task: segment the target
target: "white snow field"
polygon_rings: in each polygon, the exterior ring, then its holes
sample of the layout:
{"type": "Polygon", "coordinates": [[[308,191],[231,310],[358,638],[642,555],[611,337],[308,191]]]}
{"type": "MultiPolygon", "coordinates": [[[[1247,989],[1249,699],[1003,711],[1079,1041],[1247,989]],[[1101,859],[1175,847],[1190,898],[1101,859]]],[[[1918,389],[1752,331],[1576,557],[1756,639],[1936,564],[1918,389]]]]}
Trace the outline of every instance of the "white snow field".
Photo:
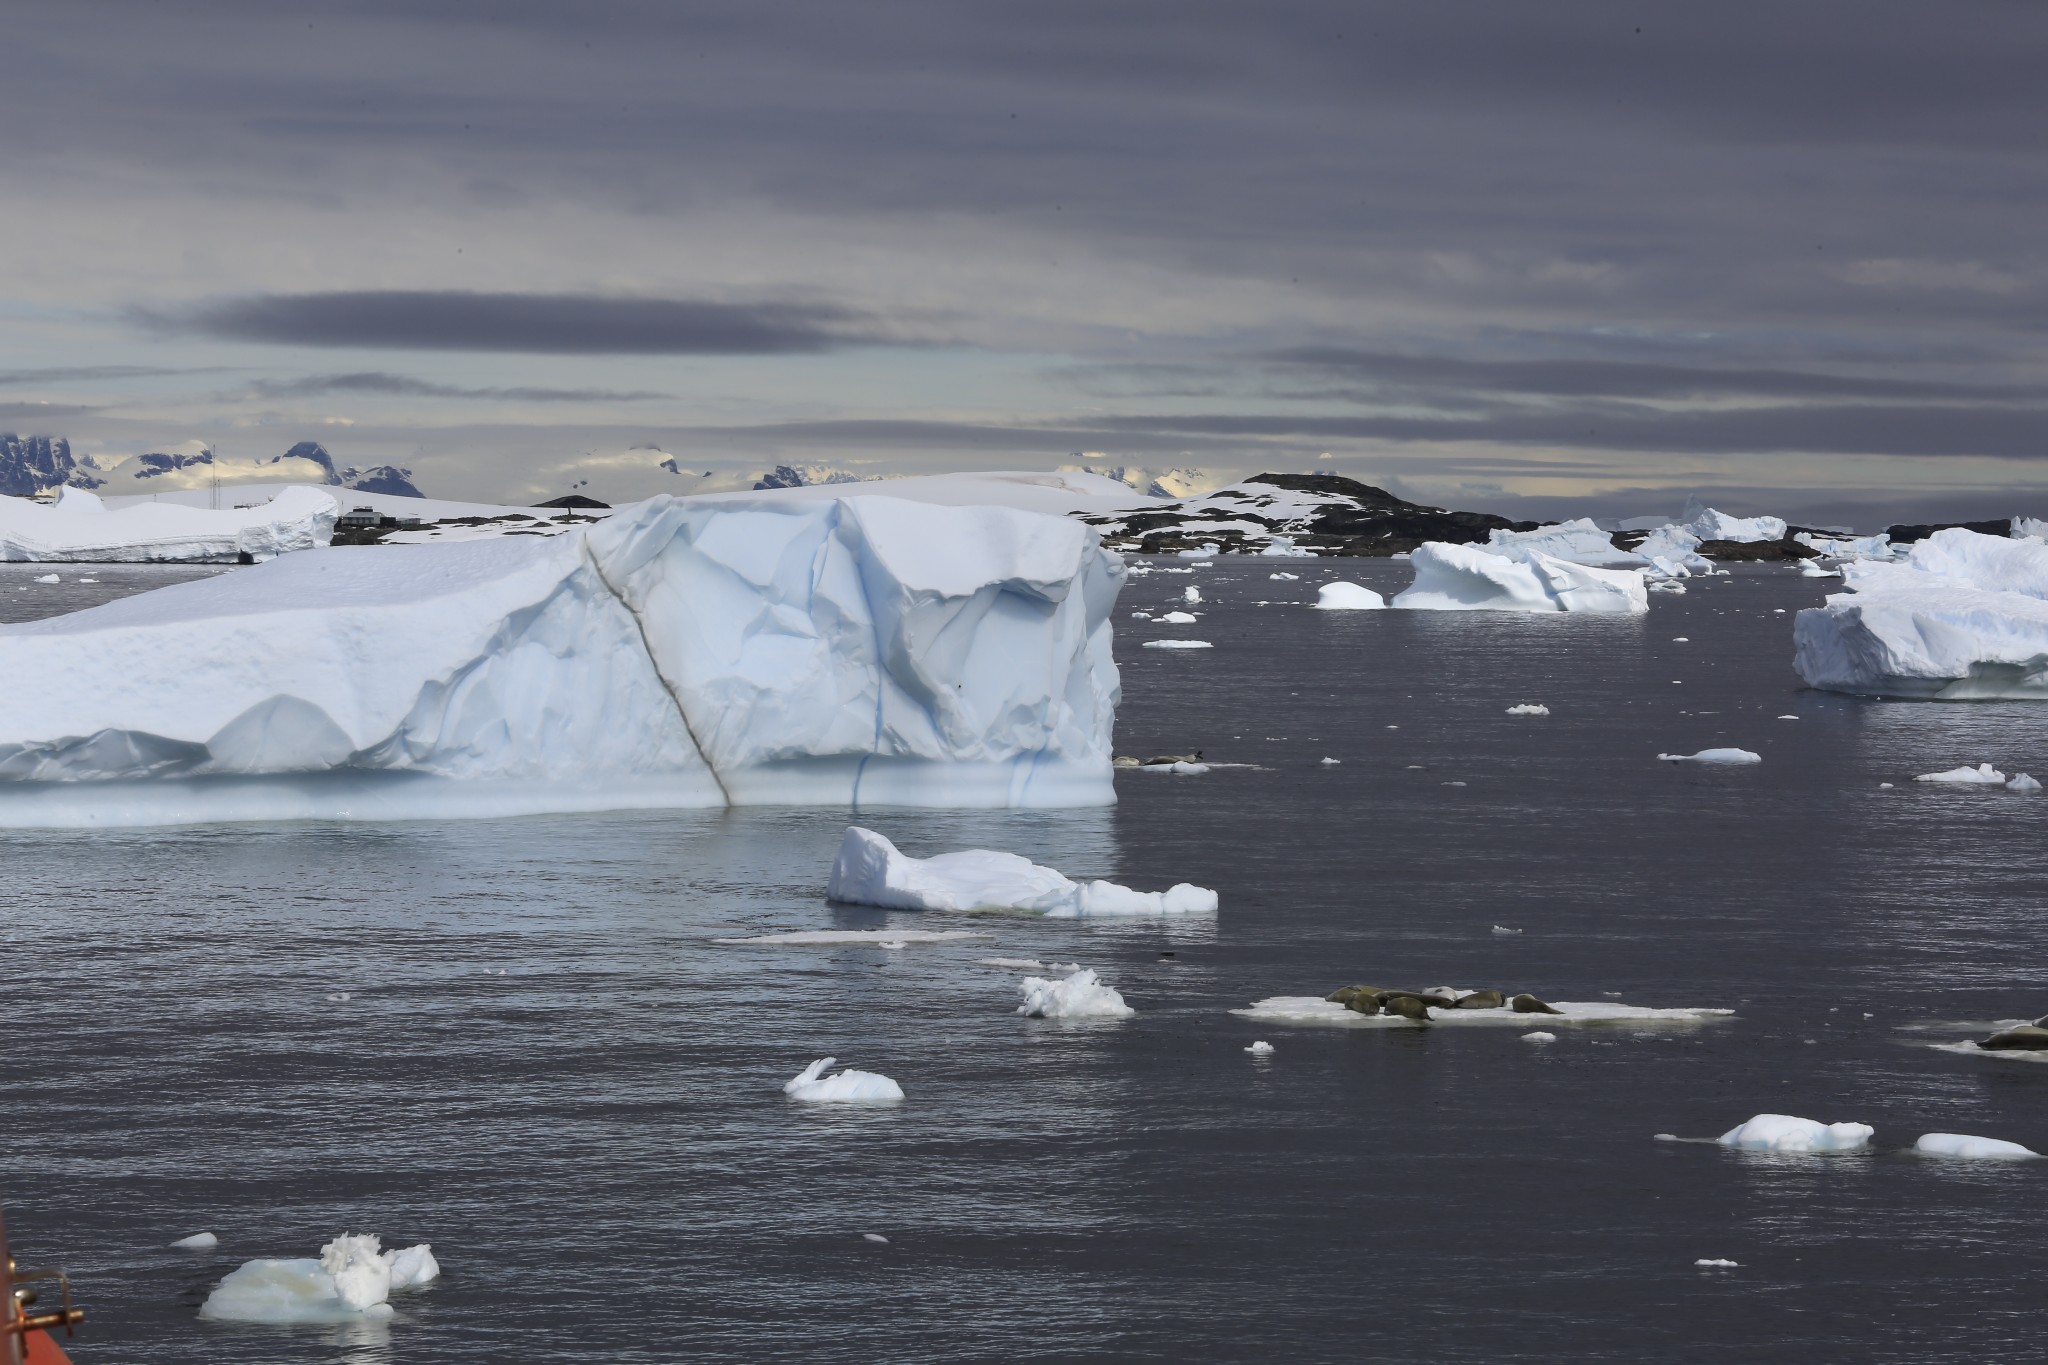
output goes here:
{"type": "Polygon", "coordinates": [[[1506,610],[1543,613],[1558,612],[1633,614],[1649,611],[1644,574],[1638,570],[1610,570],[1579,565],[1535,551],[1495,549],[1427,541],[1411,553],[1414,582],[1391,601],[1399,609],[1457,610],[1506,610]]]}
{"type": "Polygon", "coordinates": [[[1345,580],[1321,585],[1315,608],[1323,610],[1376,610],[1386,607],[1385,599],[1378,593],[1357,584],[1345,580]]]}
{"type": "Polygon", "coordinates": [[[680,806],[786,804],[1045,807],[1113,803],[1110,736],[1119,687],[1108,622],[1124,569],[1085,526],[1064,518],[992,507],[943,508],[863,493],[831,499],[655,499],[568,534],[434,546],[330,548],[0,631],[15,675],[36,677],[0,718],[0,826],[148,824],[247,818],[406,818],[680,806]]]}
{"type": "Polygon", "coordinates": [[[393,1311],[387,1300],[391,1292],[421,1286],[439,1277],[441,1270],[428,1244],[384,1252],[377,1236],[343,1234],[322,1247],[319,1259],[252,1259],[225,1276],[199,1308],[200,1318],[282,1325],[345,1322],[390,1317],[393,1311]]]}
{"type": "Polygon", "coordinates": [[[1488,1009],[1445,1009],[1434,1011],[1428,1024],[1398,1016],[1362,1014],[1320,997],[1277,996],[1258,1000],[1248,1007],[1230,1011],[1236,1015],[1262,1022],[1347,1028],[1415,1028],[1454,1025],[1525,1027],[1614,1023],[1698,1023],[1733,1016],[1733,1010],[1708,1008],[1657,1008],[1627,1005],[1617,1002],[1548,1002],[1559,1014],[1519,1013],[1506,1006],[1488,1009]]]}
{"type": "Polygon", "coordinates": [[[1025,912],[1056,918],[1211,913],[1219,907],[1216,892],[1182,882],[1164,892],[1141,892],[1102,880],[1081,884],[1013,853],[976,849],[918,859],[901,853],[884,835],[853,825],[846,830],[828,882],[827,897],[832,901],[908,910],[1025,912]]]}
{"type": "Polygon", "coordinates": [[[1750,1150],[1784,1153],[1813,1153],[1865,1150],[1874,1131],[1870,1126],[1851,1122],[1824,1125],[1813,1120],[1778,1114],[1759,1114],[1716,1139],[1720,1145],[1750,1150]]]}
{"type": "Polygon", "coordinates": [[[287,487],[259,506],[214,510],[171,503],[138,502],[115,511],[93,493],[66,487],[52,505],[14,497],[0,497],[0,560],[11,562],[121,562],[238,563],[244,555],[259,562],[290,551],[327,546],[341,508],[327,492],[309,487],[287,487]]]}
{"type": "Polygon", "coordinates": [[[878,1073],[847,1069],[829,1077],[822,1074],[837,1062],[836,1058],[827,1057],[813,1061],[804,1071],[783,1085],[784,1092],[793,1100],[809,1103],[890,1103],[905,1100],[904,1092],[896,1081],[878,1073]]]}
{"type": "Polygon", "coordinates": [[[2035,1158],[2042,1155],[2022,1145],[2008,1141],[1960,1134],[1933,1133],[1924,1135],[1917,1139],[1914,1150],[1922,1155],[1971,1159],[2010,1160],[2035,1158]]]}
{"type": "Polygon", "coordinates": [[[1860,561],[1843,565],[1846,592],[1828,596],[1825,607],[1801,611],[1795,619],[1795,668],[1809,685],[1832,691],[1890,697],[1951,700],[2048,698],[2048,544],[2032,539],[2010,539],[1950,527],[1914,544],[1896,562],[1860,561]]]}
{"type": "Polygon", "coordinates": [[[1061,978],[1053,979],[1031,976],[1021,982],[1023,1001],[1015,1012],[1022,1016],[1054,1019],[1131,1017],[1137,1012],[1127,1005],[1119,992],[1101,983],[1094,970],[1081,968],[1061,978]]]}
{"type": "Polygon", "coordinates": [[[1705,749],[1688,755],[1661,753],[1656,756],[1662,762],[1690,762],[1708,764],[1741,765],[1762,763],[1761,754],[1738,748],[1724,747],[1705,749]]]}

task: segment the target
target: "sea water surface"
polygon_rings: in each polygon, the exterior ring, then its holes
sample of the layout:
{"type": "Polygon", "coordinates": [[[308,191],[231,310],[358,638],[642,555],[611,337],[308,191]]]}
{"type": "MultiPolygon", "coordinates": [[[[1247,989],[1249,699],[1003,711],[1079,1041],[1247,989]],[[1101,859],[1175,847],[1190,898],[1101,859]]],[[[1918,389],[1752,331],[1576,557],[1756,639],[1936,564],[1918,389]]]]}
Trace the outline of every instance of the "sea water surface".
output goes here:
{"type": "MultiPolygon", "coordinates": [[[[66,1265],[89,1318],[71,1348],[79,1363],[266,1362],[1210,1360],[1977,1361],[2036,1350],[2048,1164],[1937,1161],[1901,1154],[1924,1131],[1965,1131],[2048,1149],[2048,1065],[1935,1051],[1972,1021],[2048,1014],[2048,798],[1914,784],[1914,775],[1981,761],[2048,777],[2048,707],[1873,702],[1804,691],[1790,668],[1791,614],[1831,586],[1767,567],[1711,580],[1635,619],[1310,610],[1318,583],[1342,576],[1391,593],[1409,577],[1400,562],[1160,561],[1119,604],[1122,752],[1191,752],[1230,764],[1195,777],[1124,772],[1114,810],[861,813],[913,854],[984,845],[1151,890],[1185,879],[1221,892],[1215,917],[1106,923],[891,913],[827,906],[821,893],[846,812],[760,809],[401,825],[299,824],[1,835],[0,1194],[20,1259],[66,1265]],[[199,1321],[197,1305],[243,1259],[308,1255],[343,1230],[432,1244],[447,1273],[380,1326],[284,1329],[199,1321]],[[1527,989],[1547,998],[1734,1008],[1735,1019],[1690,1026],[1557,1027],[1547,1046],[1508,1028],[1323,1029],[1248,1023],[1233,1008],[1358,982],[1527,989]],[[1136,1018],[1078,1025],[1017,1018],[1019,972],[975,962],[993,956],[1085,963],[1124,993],[1136,1018]],[[1876,1125],[1869,1155],[1770,1158],[1652,1136],[1710,1138],[1761,1111],[1876,1125]],[[779,1086],[823,1055],[897,1078],[909,1098],[892,1108],[800,1107],[779,1086]],[[715,939],[789,930],[880,927],[977,930],[987,938],[887,948],[727,945],[715,939]],[[1750,768],[1662,764],[1655,755],[1732,744],[1764,755],[1750,768]],[[1205,595],[1191,628],[1128,618],[1174,608],[1191,582],[1205,595]],[[200,1229],[221,1238],[210,1254],[166,1248],[200,1229]],[[1211,640],[1212,650],[1141,649],[1162,636],[1211,640]]],[[[37,597],[8,565],[0,611],[15,619],[90,599],[37,597]]]]}

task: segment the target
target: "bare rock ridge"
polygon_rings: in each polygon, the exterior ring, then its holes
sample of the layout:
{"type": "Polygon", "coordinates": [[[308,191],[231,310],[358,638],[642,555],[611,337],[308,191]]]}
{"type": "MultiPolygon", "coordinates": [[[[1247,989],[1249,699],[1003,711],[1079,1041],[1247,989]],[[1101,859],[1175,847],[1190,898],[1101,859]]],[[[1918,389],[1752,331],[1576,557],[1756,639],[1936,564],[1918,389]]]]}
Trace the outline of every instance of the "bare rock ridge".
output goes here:
{"type": "Polygon", "coordinates": [[[1424,542],[1484,543],[1492,530],[1534,530],[1537,524],[1484,513],[1449,510],[1410,502],[1379,488],[1337,474],[1260,474],[1213,492],[1151,508],[1082,518],[1099,528],[1109,549],[1166,554],[1213,544],[1219,553],[1262,553],[1280,536],[1298,548],[1326,556],[1383,557],[1412,550],[1424,542]]]}

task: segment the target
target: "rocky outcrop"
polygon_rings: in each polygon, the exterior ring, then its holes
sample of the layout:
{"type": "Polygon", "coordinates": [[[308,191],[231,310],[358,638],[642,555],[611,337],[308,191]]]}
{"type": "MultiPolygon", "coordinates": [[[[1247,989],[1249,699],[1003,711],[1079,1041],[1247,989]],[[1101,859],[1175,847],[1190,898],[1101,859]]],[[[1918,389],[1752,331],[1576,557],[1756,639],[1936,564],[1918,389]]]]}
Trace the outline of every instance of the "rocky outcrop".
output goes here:
{"type": "Polygon", "coordinates": [[[1485,513],[1456,511],[1409,502],[1381,489],[1337,474],[1262,474],[1197,497],[1146,508],[1082,517],[1100,530],[1107,548],[1128,552],[1171,553],[1210,546],[1225,554],[1278,554],[1306,552],[1321,556],[1382,557],[1413,550],[1425,542],[1484,543],[1492,530],[1532,530],[1537,525],[1485,513]]]}

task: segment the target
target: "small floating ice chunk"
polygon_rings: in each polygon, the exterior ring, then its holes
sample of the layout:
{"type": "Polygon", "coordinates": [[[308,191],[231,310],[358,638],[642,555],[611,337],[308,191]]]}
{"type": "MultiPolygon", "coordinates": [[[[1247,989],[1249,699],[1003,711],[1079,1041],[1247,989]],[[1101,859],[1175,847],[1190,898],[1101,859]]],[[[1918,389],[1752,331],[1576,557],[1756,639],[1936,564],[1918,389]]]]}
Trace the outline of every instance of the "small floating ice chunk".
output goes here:
{"type": "Polygon", "coordinates": [[[1811,1153],[1862,1150],[1875,1132],[1869,1125],[1848,1122],[1825,1125],[1809,1119],[1777,1114],[1759,1114],[1716,1139],[1720,1145],[1745,1149],[1786,1153],[1811,1153]]]}
{"type": "Polygon", "coordinates": [[[1779,720],[1789,720],[1796,721],[1801,718],[1795,714],[1781,714],[1775,718],[1779,720]]]}
{"type": "Polygon", "coordinates": [[[60,576],[54,573],[38,576],[33,579],[34,582],[40,584],[58,584],[61,580],[60,576]]]}
{"type": "Polygon", "coordinates": [[[1974,1159],[2009,1160],[2034,1158],[2042,1155],[2019,1144],[2003,1140],[1949,1133],[1931,1133],[1917,1139],[1914,1150],[1922,1155],[1974,1159]]]}
{"type": "Polygon", "coordinates": [[[1127,1005],[1119,992],[1101,983],[1093,970],[1084,968],[1058,979],[1028,977],[1020,984],[1024,999],[1015,1012],[1022,1016],[1055,1019],[1078,1018],[1120,1018],[1135,1015],[1136,1011],[1127,1005]]]}
{"type": "Polygon", "coordinates": [[[1886,790],[1894,789],[1894,784],[1889,782],[1882,782],[1878,784],[1879,789],[1886,790]]]}
{"type": "Polygon", "coordinates": [[[899,1084],[891,1078],[876,1073],[847,1069],[829,1077],[824,1075],[825,1070],[836,1064],[836,1058],[827,1057],[815,1061],[784,1085],[784,1092],[793,1100],[809,1103],[882,1103],[903,1101],[905,1096],[899,1084]]]}
{"type": "Polygon", "coordinates": [[[865,1241],[876,1244],[885,1245],[889,1244],[890,1239],[883,1235],[875,1233],[865,1233],[861,1235],[865,1241]]]}
{"type": "Polygon", "coordinates": [[[1739,1268],[1739,1264],[1731,1259],[1703,1258],[1694,1261],[1695,1267],[1706,1268],[1739,1268]]]}
{"type": "Polygon", "coordinates": [[[1657,755],[1659,760],[1669,762],[1692,762],[1712,764],[1756,764],[1762,761],[1761,755],[1743,748],[1707,748],[1689,755],[1661,753],[1657,755]]]}
{"type": "Polygon", "coordinates": [[[1384,598],[1378,593],[1352,582],[1340,581],[1321,585],[1314,608],[1322,610],[1383,610],[1386,605],[1384,598]]]}
{"type": "Polygon", "coordinates": [[[1340,765],[1342,761],[1338,759],[1325,756],[1320,761],[1320,765],[1325,766],[1333,766],[1340,765]]]}
{"type": "Polygon", "coordinates": [[[1269,575],[1269,579],[1273,581],[1298,581],[1299,575],[1283,572],[1276,572],[1269,575]]]}
{"type": "MultiPolygon", "coordinates": [[[[1122,915],[1205,913],[1217,910],[1217,893],[1182,882],[1163,892],[1139,892],[1104,880],[1082,884],[1012,853],[974,849],[919,860],[899,852],[889,840],[873,831],[852,825],[846,831],[828,883],[827,896],[834,901],[893,909],[954,911],[1003,910],[1034,912],[1058,918],[1122,915]]],[[[880,936],[910,939],[917,935],[888,930],[880,936]]]]}
{"type": "Polygon", "coordinates": [[[1491,927],[1491,933],[1498,935],[1519,935],[1524,931],[1517,928],[1510,928],[1496,924],[1491,927]]]}
{"type": "Polygon", "coordinates": [[[2003,785],[2007,779],[2005,774],[1995,769],[1988,762],[1979,764],[1975,769],[1965,766],[1941,772],[1919,775],[1913,780],[1920,782],[1956,785],[2003,785]]]}
{"type": "Polygon", "coordinates": [[[1210,642],[1197,640],[1153,640],[1144,642],[1142,647],[1157,649],[1191,650],[1196,649],[1208,649],[1213,647],[1210,642]]]}
{"type": "Polygon", "coordinates": [[[1131,619],[1144,620],[1151,619],[1151,613],[1140,610],[1130,612],[1131,619]]]}
{"type": "Polygon", "coordinates": [[[1190,604],[1200,604],[1203,599],[1200,589],[1196,586],[1190,585],[1184,590],[1183,600],[1190,604]]]}
{"type": "Polygon", "coordinates": [[[1199,618],[1191,613],[1175,611],[1158,616],[1157,621],[1163,624],[1195,624],[1199,618]]]}
{"type": "Polygon", "coordinates": [[[1268,1055],[1275,1051],[1273,1045],[1268,1042],[1262,1040],[1254,1042],[1244,1049],[1245,1052],[1256,1055],[1268,1055]]]}
{"type": "Polygon", "coordinates": [[[1533,1043],[1549,1043],[1557,1040],[1557,1035],[1546,1031],[1533,1031],[1522,1035],[1522,1041],[1533,1043]]]}
{"type": "Polygon", "coordinates": [[[2007,788],[2012,791],[2022,793],[2034,793],[2042,790],[2042,783],[2025,773],[2019,773],[2006,783],[2007,788]]]}
{"type": "Polygon", "coordinates": [[[218,1246],[218,1237],[210,1232],[201,1232],[169,1243],[172,1248],[194,1250],[212,1250],[218,1246]]]}
{"type": "Polygon", "coordinates": [[[1552,713],[1546,704],[1523,703],[1507,708],[1505,714],[1515,716],[1548,716],[1552,713]]]}
{"type": "Polygon", "coordinates": [[[976,964],[1016,970],[1037,971],[1048,970],[1046,964],[1035,959],[999,957],[976,959],[976,964]]]}
{"type": "Polygon", "coordinates": [[[378,1236],[343,1234],[323,1246],[319,1258],[250,1260],[223,1278],[198,1310],[201,1318],[274,1324],[350,1322],[392,1316],[387,1299],[391,1291],[417,1287],[439,1277],[440,1270],[428,1244],[383,1252],[378,1236]]]}
{"type": "Polygon", "coordinates": [[[1182,775],[1201,775],[1210,771],[1210,764],[1181,760],[1176,760],[1171,762],[1157,763],[1147,763],[1138,765],[1141,771],[1182,775]]]}
{"type": "Polygon", "coordinates": [[[1672,642],[1677,643],[1685,643],[1689,642],[1689,637],[1672,637],[1672,642]]]}

